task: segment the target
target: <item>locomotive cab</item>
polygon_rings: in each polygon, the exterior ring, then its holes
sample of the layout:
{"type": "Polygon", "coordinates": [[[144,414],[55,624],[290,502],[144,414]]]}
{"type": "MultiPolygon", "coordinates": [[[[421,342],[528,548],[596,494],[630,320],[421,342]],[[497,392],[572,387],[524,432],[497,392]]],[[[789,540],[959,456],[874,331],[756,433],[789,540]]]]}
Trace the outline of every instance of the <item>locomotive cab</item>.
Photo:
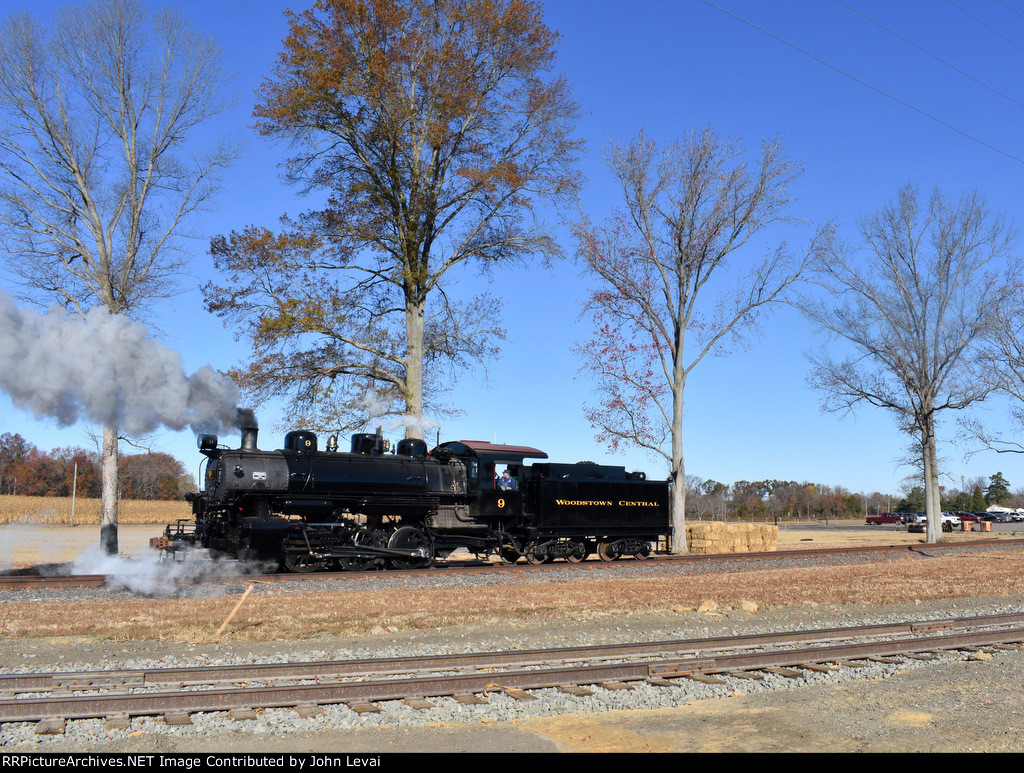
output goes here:
{"type": "Polygon", "coordinates": [[[467,472],[467,494],[470,500],[476,502],[476,516],[482,518],[514,518],[522,513],[523,494],[517,483],[516,490],[502,490],[498,484],[498,465],[504,465],[517,473],[522,469],[526,459],[548,459],[548,454],[533,447],[494,444],[483,441],[462,440],[444,443],[439,448],[445,449],[462,460],[467,472]]]}

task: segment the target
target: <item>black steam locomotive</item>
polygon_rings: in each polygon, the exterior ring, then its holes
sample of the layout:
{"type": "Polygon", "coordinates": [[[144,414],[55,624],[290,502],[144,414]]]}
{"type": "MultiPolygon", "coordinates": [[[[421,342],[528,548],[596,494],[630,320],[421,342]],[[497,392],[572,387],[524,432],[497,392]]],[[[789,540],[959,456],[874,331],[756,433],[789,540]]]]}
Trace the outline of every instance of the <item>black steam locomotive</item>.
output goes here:
{"type": "Polygon", "coordinates": [[[212,434],[200,437],[200,450],[207,458],[203,491],[190,496],[195,523],[168,526],[163,536],[152,541],[154,546],[174,551],[187,543],[241,558],[272,561],[296,573],[325,569],[418,568],[463,549],[482,558],[494,554],[511,563],[521,558],[535,564],[560,559],[578,563],[594,553],[608,561],[625,556],[644,558],[653,551],[667,549],[670,534],[668,482],[648,481],[643,473],[586,462],[567,464],[525,461],[547,459],[547,454],[534,448],[473,441],[445,442],[429,452],[423,439],[403,439],[392,449],[380,432],[353,435],[350,452],[339,451],[334,435],[321,451],[315,434],[306,430],[287,433],[282,450],[258,450],[256,428],[246,428],[239,449],[223,449],[212,434]]]}

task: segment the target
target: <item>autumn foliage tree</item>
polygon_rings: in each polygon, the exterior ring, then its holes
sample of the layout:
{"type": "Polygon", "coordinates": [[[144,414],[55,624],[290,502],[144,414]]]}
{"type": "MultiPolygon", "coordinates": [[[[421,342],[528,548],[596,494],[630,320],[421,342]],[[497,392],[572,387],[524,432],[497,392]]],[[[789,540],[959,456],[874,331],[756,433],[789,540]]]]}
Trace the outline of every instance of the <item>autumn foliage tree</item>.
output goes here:
{"type": "MultiPolygon", "coordinates": [[[[17,434],[5,433],[0,436],[0,494],[67,497],[74,493],[81,497],[99,497],[101,493],[101,462],[99,454],[75,447],[56,448],[46,453],[17,434]]],[[[119,489],[121,498],[172,500],[182,499],[186,493],[194,489],[194,482],[179,460],[165,453],[146,453],[123,456],[119,471],[119,489]]]]}
{"type": "Polygon", "coordinates": [[[406,416],[409,436],[421,436],[424,408],[461,369],[492,357],[501,338],[497,300],[482,294],[463,301],[449,286],[452,269],[473,262],[488,268],[538,255],[557,256],[559,247],[533,212],[539,201],[559,201],[576,190],[572,166],[581,144],[571,136],[578,110],[563,77],[551,74],[558,35],[543,24],[539,3],[528,0],[321,0],[303,14],[288,13],[290,29],[272,76],[264,82],[255,111],[258,129],[267,136],[291,141],[298,151],[286,164],[291,181],[328,197],[324,208],[283,220],[278,233],[255,225],[212,240],[212,255],[225,281],[205,287],[208,307],[253,344],[253,357],[234,374],[255,402],[274,396],[289,398],[295,415],[315,427],[354,427],[385,414],[406,416]]]}
{"type": "MultiPolygon", "coordinates": [[[[807,264],[807,258],[793,255],[783,241],[760,260],[746,256],[744,249],[751,238],[773,226],[792,222],[786,211],[800,168],[783,154],[779,140],[765,141],[760,157],[748,164],[740,141],[721,138],[707,127],[689,132],[682,141],[661,147],[642,134],[631,143],[611,147],[607,162],[620,185],[625,207],[599,225],[584,218],[574,226],[580,257],[598,283],[585,308],[595,324],[595,335],[579,347],[585,373],[597,392],[598,404],[588,407],[588,418],[599,431],[598,438],[614,448],[625,443],[660,454],[668,464],[672,486],[672,522],[675,535],[684,535],[686,494],[683,444],[684,392],[689,373],[708,355],[725,353],[728,345],[755,329],[766,311],[782,301],[807,264]]],[[[686,552],[685,539],[676,539],[672,549],[686,552]]]]}

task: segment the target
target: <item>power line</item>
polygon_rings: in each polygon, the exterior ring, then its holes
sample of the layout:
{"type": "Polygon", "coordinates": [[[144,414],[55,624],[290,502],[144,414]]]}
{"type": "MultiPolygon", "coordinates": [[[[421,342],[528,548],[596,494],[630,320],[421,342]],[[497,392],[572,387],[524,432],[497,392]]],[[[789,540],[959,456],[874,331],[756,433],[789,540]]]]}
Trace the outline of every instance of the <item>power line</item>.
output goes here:
{"type": "Polygon", "coordinates": [[[717,5],[709,0],[700,0],[707,5],[729,16],[803,54],[830,69],[879,94],[953,131],[971,141],[1023,165],[1023,159],[975,137],[930,113],[907,102],[837,67],[762,27],[747,20],[717,5]]]}
{"type": "Polygon", "coordinates": [[[1023,108],[1023,103],[989,85],[918,44],[910,40],[892,29],[887,27],[841,0],[835,0],[839,4],[890,34],[919,50],[953,70],[997,95],[1023,108]]]}
{"type": "Polygon", "coordinates": [[[950,4],[958,9],[997,36],[1016,48],[1024,52],[1024,48],[1000,32],[995,28],[980,19],[979,17],[968,11],[953,0],[949,0],[950,4]]]}

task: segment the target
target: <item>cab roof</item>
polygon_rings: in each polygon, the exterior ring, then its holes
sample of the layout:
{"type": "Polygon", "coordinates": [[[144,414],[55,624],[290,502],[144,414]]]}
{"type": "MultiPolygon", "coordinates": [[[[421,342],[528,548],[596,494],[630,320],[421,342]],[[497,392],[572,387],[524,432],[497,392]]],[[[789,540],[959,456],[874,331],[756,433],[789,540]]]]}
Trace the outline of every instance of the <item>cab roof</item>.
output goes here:
{"type": "Polygon", "coordinates": [[[491,460],[510,461],[521,461],[526,458],[545,459],[549,457],[546,453],[535,448],[526,446],[497,444],[485,441],[469,440],[443,442],[440,447],[450,449],[455,455],[473,455],[491,460]]]}

